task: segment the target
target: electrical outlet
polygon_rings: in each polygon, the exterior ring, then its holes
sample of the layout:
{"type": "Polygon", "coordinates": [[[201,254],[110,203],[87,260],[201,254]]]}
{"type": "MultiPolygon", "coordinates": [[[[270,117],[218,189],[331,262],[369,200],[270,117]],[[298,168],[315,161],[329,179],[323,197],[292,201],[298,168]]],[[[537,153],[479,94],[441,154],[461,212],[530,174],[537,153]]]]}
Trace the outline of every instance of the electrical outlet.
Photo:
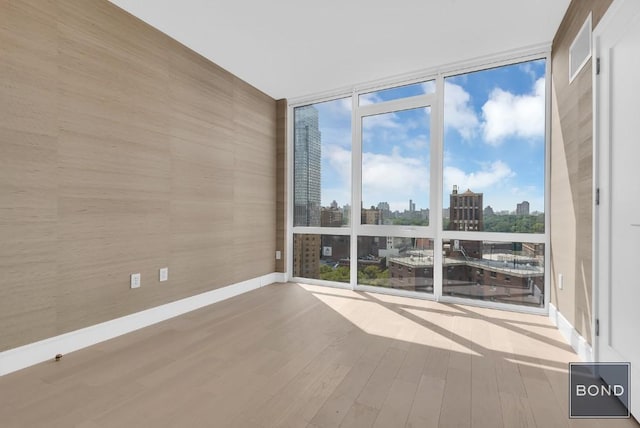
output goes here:
{"type": "Polygon", "coordinates": [[[559,274],[558,275],[558,287],[561,291],[563,288],[563,274],[561,273],[559,274]]]}
{"type": "Polygon", "coordinates": [[[280,260],[281,258],[281,251],[277,250],[276,253],[276,260],[280,260]]]}
{"type": "Polygon", "coordinates": [[[136,274],[131,274],[130,283],[130,288],[134,289],[135,288],[139,288],[141,285],[141,274],[139,273],[134,273],[136,274]]]}
{"type": "Polygon", "coordinates": [[[159,270],[159,281],[162,282],[167,281],[168,279],[168,267],[164,267],[159,270]]]}

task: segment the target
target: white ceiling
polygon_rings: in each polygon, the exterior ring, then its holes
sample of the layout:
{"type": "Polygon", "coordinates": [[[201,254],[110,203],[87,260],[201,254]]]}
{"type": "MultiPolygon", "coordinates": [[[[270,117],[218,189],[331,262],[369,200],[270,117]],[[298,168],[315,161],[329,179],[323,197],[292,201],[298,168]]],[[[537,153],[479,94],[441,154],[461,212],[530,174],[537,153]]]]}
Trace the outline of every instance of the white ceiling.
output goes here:
{"type": "Polygon", "coordinates": [[[276,99],[300,97],[479,57],[551,42],[571,0],[272,0],[109,0],[219,65],[276,99]]]}

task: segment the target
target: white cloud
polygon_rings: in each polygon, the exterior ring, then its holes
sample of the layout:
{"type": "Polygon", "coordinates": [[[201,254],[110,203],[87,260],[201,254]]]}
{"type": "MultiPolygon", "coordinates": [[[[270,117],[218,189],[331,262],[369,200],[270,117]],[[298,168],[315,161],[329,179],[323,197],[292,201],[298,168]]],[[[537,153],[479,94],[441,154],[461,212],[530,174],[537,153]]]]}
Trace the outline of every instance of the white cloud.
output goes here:
{"type": "Polygon", "coordinates": [[[350,129],[342,127],[322,127],[321,130],[322,136],[323,146],[328,145],[339,145],[346,148],[350,148],[352,144],[352,134],[350,129]]]}
{"type": "Polygon", "coordinates": [[[429,136],[424,134],[420,134],[413,138],[408,140],[403,144],[407,147],[414,150],[419,150],[428,149],[430,145],[430,140],[429,136]]]}
{"type": "Polygon", "coordinates": [[[536,81],[537,75],[531,63],[530,62],[526,62],[524,63],[523,63],[518,66],[519,70],[525,73],[530,77],[531,77],[532,81],[536,81]]]}
{"type": "Polygon", "coordinates": [[[418,208],[426,208],[429,188],[429,176],[428,159],[422,158],[402,157],[397,146],[393,148],[391,155],[363,153],[362,181],[364,202],[369,205],[384,201],[389,202],[391,210],[402,210],[407,209],[409,199],[413,199],[416,203],[418,208]]]}
{"type": "Polygon", "coordinates": [[[396,114],[392,113],[386,113],[382,114],[379,114],[368,116],[363,117],[362,125],[362,129],[363,133],[369,132],[376,128],[397,129],[403,127],[397,120],[396,114]]]}
{"type": "Polygon", "coordinates": [[[369,93],[360,95],[359,98],[359,104],[360,106],[369,105],[381,102],[382,100],[374,91],[373,93],[369,93]]]}
{"type": "Polygon", "coordinates": [[[328,163],[332,170],[330,173],[338,176],[340,181],[347,183],[350,183],[351,177],[351,151],[337,145],[327,145],[323,147],[322,156],[328,163]]]}
{"type": "Polygon", "coordinates": [[[492,91],[487,102],[482,106],[483,116],[482,128],[485,141],[491,145],[497,146],[507,137],[513,136],[523,138],[532,138],[544,136],[545,116],[545,78],[540,78],[535,83],[531,93],[523,95],[515,95],[510,92],[497,88],[492,91]]]}
{"type": "MultiPolygon", "coordinates": [[[[390,155],[367,153],[363,154],[362,176],[363,194],[365,206],[376,205],[380,202],[389,202],[391,210],[403,210],[408,209],[408,199],[413,199],[418,208],[426,208],[429,189],[429,177],[428,158],[402,157],[399,147],[394,147],[390,155]]],[[[351,161],[351,152],[339,146],[327,146],[327,150],[323,150],[323,156],[329,168],[322,173],[335,175],[331,187],[322,189],[323,204],[329,204],[334,198],[342,205],[351,201],[347,191],[350,187],[351,161]]]]}
{"type": "Polygon", "coordinates": [[[475,192],[480,192],[493,187],[516,175],[505,162],[499,160],[485,166],[479,171],[467,173],[459,168],[448,166],[444,167],[444,173],[445,193],[453,188],[453,185],[457,185],[460,192],[470,189],[475,192]]]}
{"type": "Polygon", "coordinates": [[[352,101],[351,97],[343,98],[331,101],[320,103],[315,105],[320,111],[328,114],[346,118],[350,117],[352,109],[352,101]]]}
{"type": "Polygon", "coordinates": [[[461,86],[455,83],[445,82],[444,110],[445,128],[453,128],[457,130],[464,139],[469,139],[474,136],[480,123],[478,118],[470,103],[470,94],[461,86]]]}
{"type": "Polygon", "coordinates": [[[424,94],[430,94],[435,93],[436,86],[434,80],[433,80],[422,83],[422,85],[421,85],[424,92],[424,94]]]}
{"type": "Polygon", "coordinates": [[[343,98],[337,100],[316,104],[315,106],[319,113],[319,126],[321,133],[323,144],[338,144],[348,148],[351,147],[351,98],[343,98]]]}
{"type": "Polygon", "coordinates": [[[325,145],[322,152],[323,162],[322,176],[323,174],[323,186],[321,190],[321,197],[323,206],[328,206],[334,199],[338,202],[340,206],[351,203],[350,189],[351,177],[351,151],[337,145],[325,145]],[[325,175],[332,177],[325,186],[325,175]]]}

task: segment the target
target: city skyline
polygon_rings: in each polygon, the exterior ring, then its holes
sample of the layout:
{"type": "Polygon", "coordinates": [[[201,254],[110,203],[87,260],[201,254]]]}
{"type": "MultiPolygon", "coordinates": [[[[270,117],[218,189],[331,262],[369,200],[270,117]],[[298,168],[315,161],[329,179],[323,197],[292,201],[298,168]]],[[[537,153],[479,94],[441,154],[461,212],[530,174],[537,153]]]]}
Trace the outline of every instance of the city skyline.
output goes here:
{"type": "MultiPolygon", "coordinates": [[[[485,193],[485,204],[492,206],[495,211],[513,210],[523,200],[529,201],[531,212],[544,212],[544,131],[545,61],[539,60],[446,78],[444,89],[445,103],[443,177],[443,208],[453,184],[464,190],[485,193]]],[[[417,210],[429,208],[430,180],[430,109],[422,108],[363,117],[362,193],[364,206],[376,205],[382,201],[389,203],[391,211],[403,211],[409,199],[415,201],[417,210]]],[[[350,203],[351,159],[351,97],[314,104],[319,113],[319,131],[322,136],[321,183],[321,204],[328,207],[334,199],[342,205],[350,203]]],[[[433,81],[360,95],[360,105],[434,92],[433,81]]]]}

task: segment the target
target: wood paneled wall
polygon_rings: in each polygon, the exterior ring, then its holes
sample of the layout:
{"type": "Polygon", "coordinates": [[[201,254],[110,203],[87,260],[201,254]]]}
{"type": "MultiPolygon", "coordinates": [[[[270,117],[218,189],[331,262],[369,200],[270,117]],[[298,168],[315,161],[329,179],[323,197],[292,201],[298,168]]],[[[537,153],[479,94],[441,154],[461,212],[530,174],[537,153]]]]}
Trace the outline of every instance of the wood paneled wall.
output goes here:
{"type": "Polygon", "coordinates": [[[552,50],[552,123],[551,150],[551,267],[551,301],[585,339],[591,343],[592,293],[592,221],[593,187],[592,92],[592,65],[590,60],[573,82],[569,83],[569,47],[591,11],[592,25],[596,26],[610,5],[612,0],[573,0],[570,5],[554,39],[552,50]],[[559,273],[564,275],[564,288],[559,290],[557,282],[559,273]]]}
{"type": "Polygon", "coordinates": [[[276,272],[286,272],[286,254],[287,190],[287,182],[286,178],[287,170],[286,158],[287,148],[287,100],[283,99],[277,101],[277,191],[276,234],[277,250],[281,251],[281,259],[276,261],[276,272]]]}
{"type": "Polygon", "coordinates": [[[0,351],[73,330],[254,277],[274,272],[276,243],[276,101],[105,0],[5,0],[0,3],[0,351]],[[129,274],[142,273],[142,288],[129,289],[129,274]],[[169,282],[158,282],[158,268],[169,266],[169,282]]]}

